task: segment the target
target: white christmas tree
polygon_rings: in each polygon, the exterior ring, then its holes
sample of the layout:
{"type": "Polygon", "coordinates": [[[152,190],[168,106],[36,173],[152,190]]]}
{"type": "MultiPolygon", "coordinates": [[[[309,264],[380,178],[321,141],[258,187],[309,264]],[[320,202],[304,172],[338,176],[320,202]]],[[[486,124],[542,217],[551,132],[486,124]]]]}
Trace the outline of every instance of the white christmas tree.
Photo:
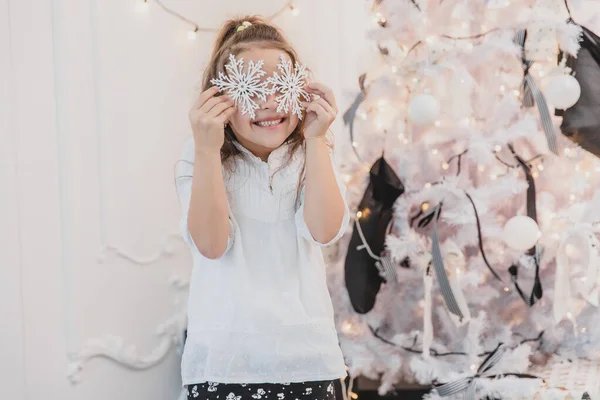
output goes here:
{"type": "MultiPolygon", "coordinates": [[[[384,254],[372,254],[384,282],[370,311],[357,313],[348,293],[343,258],[328,270],[342,346],[351,377],[362,375],[381,382],[380,393],[387,393],[398,382],[415,382],[439,387],[426,398],[507,399],[562,398],[600,391],[600,377],[584,377],[591,387],[555,388],[543,371],[565,360],[600,360],[600,312],[598,308],[600,276],[600,159],[567,139],[560,131],[561,118],[554,115],[555,109],[568,109],[578,101],[582,88],[565,63],[567,55],[578,56],[581,27],[569,21],[564,0],[379,0],[372,5],[374,28],[369,34],[375,45],[361,83],[361,92],[344,119],[351,128],[355,154],[347,154],[344,165],[351,203],[356,211],[355,233],[372,210],[358,207],[370,178],[365,172],[382,154],[402,183],[405,191],[395,201],[384,254]]],[[[580,0],[568,5],[590,20],[576,22],[591,28],[597,1],[580,0]]],[[[347,251],[372,253],[361,231],[362,245],[347,251]]]]}

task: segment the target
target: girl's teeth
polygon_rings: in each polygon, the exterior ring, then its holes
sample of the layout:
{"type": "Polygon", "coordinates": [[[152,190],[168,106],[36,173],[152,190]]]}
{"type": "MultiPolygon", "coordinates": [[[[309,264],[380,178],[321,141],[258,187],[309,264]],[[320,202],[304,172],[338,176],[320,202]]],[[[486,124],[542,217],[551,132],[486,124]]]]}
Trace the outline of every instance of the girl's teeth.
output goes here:
{"type": "Polygon", "coordinates": [[[280,120],[266,121],[257,122],[258,125],[261,126],[265,127],[270,126],[276,125],[280,123],[281,122],[281,118],[280,120]]]}

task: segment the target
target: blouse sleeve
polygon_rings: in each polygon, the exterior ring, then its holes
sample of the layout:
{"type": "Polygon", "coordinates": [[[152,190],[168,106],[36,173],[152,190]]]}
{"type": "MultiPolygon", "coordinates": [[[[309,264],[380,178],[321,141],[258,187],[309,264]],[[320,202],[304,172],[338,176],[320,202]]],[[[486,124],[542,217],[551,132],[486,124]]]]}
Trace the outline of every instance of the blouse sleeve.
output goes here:
{"type": "Polygon", "coordinates": [[[327,243],[323,243],[318,241],[313,237],[308,228],[305,221],[304,214],[305,187],[303,186],[300,193],[300,204],[295,216],[295,221],[298,232],[298,234],[310,242],[318,246],[327,246],[332,244],[339,240],[345,233],[350,220],[350,213],[346,198],[346,187],[335,165],[334,156],[332,151],[330,151],[330,158],[336,179],[336,181],[342,196],[344,204],[344,215],[336,236],[327,243]]]}
{"type": "MultiPolygon", "coordinates": [[[[194,143],[193,138],[189,138],[185,143],[180,159],[177,161],[175,169],[175,178],[176,190],[179,200],[181,208],[181,217],[179,226],[182,237],[185,243],[189,246],[193,253],[197,254],[201,254],[198,249],[189,231],[187,222],[192,188],[192,182],[194,166],[194,143]]],[[[231,248],[234,240],[235,225],[233,223],[231,210],[229,208],[229,234],[226,252],[231,248]]]]}

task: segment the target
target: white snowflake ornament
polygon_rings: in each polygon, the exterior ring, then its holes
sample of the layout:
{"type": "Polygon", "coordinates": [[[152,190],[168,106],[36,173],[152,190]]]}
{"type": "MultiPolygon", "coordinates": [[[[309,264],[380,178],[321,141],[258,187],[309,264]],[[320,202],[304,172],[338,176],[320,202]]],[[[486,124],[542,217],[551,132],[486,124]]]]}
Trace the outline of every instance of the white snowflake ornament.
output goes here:
{"type": "Polygon", "coordinates": [[[273,76],[268,78],[267,82],[273,85],[271,91],[281,93],[276,98],[278,105],[277,112],[283,111],[287,114],[291,108],[292,114],[297,114],[299,119],[302,119],[302,112],[303,108],[301,104],[301,96],[307,101],[311,101],[311,95],[303,89],[307,83],[308,73],[305,65],[301,65],[296,61],[293,73],[291,61],[286,59],[282,54],[278,66],[283,75],[279,75],[276,71],[273,76]]]}
{"type": "Polygon", "coordinates": [[[254,99],[257,97],[264,102],[267,95],[271,94],[272,90],[268,87],[269,83],[261,81],[261,77],[267,73],[262,69],[264,61],[260,60],[255,64],[253,60],[248,63],[248,69],[246,73],[243,72],[244,63],[243,58],[236,59],[234,55],[230,54],[228,63],[224,66],[228,74],[226,75],[219,71],[218,79],[212,79],[211,83],[219,88],[220,91],[226,90],[236,104],[241,110],[242,115],[249,114],[253,120],[256,116],[254,111],[260,107],[254,99]]]}

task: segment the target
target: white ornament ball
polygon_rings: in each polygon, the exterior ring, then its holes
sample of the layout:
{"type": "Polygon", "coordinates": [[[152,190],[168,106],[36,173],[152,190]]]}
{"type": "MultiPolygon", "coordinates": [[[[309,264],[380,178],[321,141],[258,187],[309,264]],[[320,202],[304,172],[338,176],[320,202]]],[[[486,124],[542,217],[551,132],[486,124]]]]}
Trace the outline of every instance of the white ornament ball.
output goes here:
{"type": "Polygon", "coordinates": [[[579,99],[581,94],[581,88],[577,80],[573,76],[566,74],[562,75],[558,75],[550,77],[547,82],[544,92],[547,102],[556,108],[562,110],[567,109],[575,105],[579,99]]]}
{"type": "Polygon", "coordinates": [[[421,94],[413,97],[408,106],[408,117],[410,121],[416,125],[429,125],[434,123],[439,118],[441,106],[439,100],[430,94],[421,94]]]}
{"type": "Polygon", "coordinates": [[[527,250],[535,246],[541,234],[541,233],[537,224],[533,219],[527,216],[516,216],[507,221],[504,227],[503,237],[508,246],[516,250],[523,251],[527,250]]]}

